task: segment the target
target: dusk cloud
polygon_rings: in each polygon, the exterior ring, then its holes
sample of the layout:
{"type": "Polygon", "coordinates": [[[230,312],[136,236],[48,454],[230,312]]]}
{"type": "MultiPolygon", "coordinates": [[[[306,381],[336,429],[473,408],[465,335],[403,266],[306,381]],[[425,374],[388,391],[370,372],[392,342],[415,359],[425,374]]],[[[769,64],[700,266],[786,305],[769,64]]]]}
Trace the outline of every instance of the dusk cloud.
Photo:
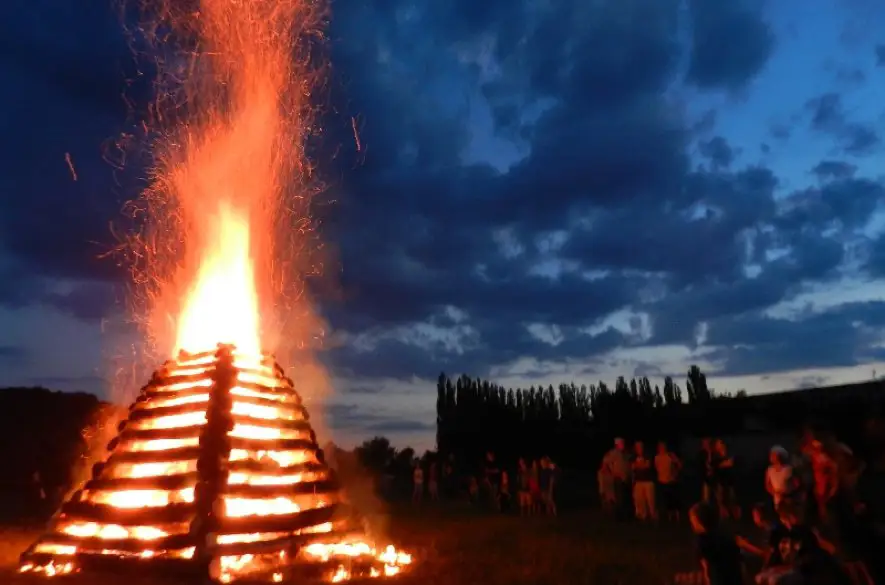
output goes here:
{"type": "MultiPolygon", "coordinates": [[[[846,367],[883,359],[873,327],[883,309],[874,301],[841,302],[785,315],[782,306],[847,279],[885,278],[885,237],[875,227],[885,202],[885,186],[868,161],[882,146],[873,120],[849,93],[876,81],[869,51],[883,60],[879,45],[843,66],[868,80],[834,89],[806,82],[817,94],[794,94],[772,115],[756,115],[753,89],[789,43],[759,3],[661,0],[540,3],[527,0],[457,0],[441,3],[335,1],[329,30],[331,75],[314,159],[328,191],[316,200],[322,235],[341,262],[328,268],[341,295],[318,295],[318,307],[336,335],[321,357],[351,397],[383,401],[387,382],[424,383],[441,371],[495,376],[522,360],[534,360],[514,377],[563,371],[594,374],[601,360],[618,361],[625,353],[677,346],[709,367],[711,376],[759,375],[804,368],[846,367]],[[748,102],[745,118],[729,118],[729,106],[748,102]]],[[[0,71],[16,91],[3,97],[8,141],[0,159],[0,185],[8,196],[0,204],[0,304],[7,309],[39,304],[89,324],[119,307],[123,272],[113,261],[97,258],[117,244],[108,225],[122,222],[121,207],[140,188],[138,159],[120,160],[117,138],[130,130],[149,97],[149,64],[137,61],[113,9],[63,10],[42,0],[27,12],[0,8],[0,71]]],[[[329,412],[333,428],[407,433],[425,430],[426,422],[413,417],[401,422],[338,405],[329,412]]],[[[636,372],[674,373],[644,354],[636,372]]]]}

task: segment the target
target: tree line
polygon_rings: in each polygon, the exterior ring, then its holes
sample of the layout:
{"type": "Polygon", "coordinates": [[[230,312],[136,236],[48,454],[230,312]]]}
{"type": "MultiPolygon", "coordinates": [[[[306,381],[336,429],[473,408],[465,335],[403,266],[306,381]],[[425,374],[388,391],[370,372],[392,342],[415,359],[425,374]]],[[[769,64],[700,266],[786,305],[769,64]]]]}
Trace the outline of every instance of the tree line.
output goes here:
{"type": "Polygon", "coordinates": [[[444,373],[439,376],[437,387],[437,448],[442,455],[452,454],[462,461],[479,461],[488,449],[504,460],[524,456],[533,458],[547,455],[564,464],[586,465],[608,445],[613,436],[624,435],[633,438],[677,440],[674,425],[677,407],[686,404],[697,405],[746,395],[742,390],[736,394],[718,393],[709,388],[704,373],[695,365],[688,370],[683,389],[672,377],[665,378],[663,387],[653,386],[647,377],[628,379],[619,376],[612,388],[603,382],[593,385],[560,384],[556,389],[552,386],[509,389],[482,379],[463,376],[453,380],[444,373]]]}

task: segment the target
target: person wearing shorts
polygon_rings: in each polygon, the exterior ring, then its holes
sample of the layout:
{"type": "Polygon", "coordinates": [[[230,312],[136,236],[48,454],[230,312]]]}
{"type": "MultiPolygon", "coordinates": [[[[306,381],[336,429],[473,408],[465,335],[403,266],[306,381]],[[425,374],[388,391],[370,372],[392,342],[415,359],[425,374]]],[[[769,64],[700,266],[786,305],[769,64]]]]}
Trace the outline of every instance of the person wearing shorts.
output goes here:
{"type": "Polygon", "coordinates": [[[682,468],[682,462],[674,453],[670,451],[666,443],[662,440],[657,447],[657,452],[654,459],[654,464],[659,485],[659,491],[665,513],[668,520],[679,521],[681,514],[681,506],[679,494],[679,474],[682,468]]]}

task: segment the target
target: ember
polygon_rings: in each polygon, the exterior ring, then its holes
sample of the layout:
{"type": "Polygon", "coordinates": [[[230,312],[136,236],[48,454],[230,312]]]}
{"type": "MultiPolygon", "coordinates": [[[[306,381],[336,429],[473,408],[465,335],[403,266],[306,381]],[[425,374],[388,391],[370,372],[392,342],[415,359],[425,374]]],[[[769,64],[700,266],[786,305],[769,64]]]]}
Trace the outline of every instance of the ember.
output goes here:
{"type": "Polygon", "coordinates": [[[186,572],[208,569],[211,578],[223,583],[242,578],[284,581],[292,571],[309,567],[335,582],[355,576],[393,576],[412,561],[409,556],[390,547],[380,551],[366,543],[341,498],[335,473],[326,465],[298,393],[270,356],[245,361],[231,346],[220,346],[216,354],[181,354],[177,361],[167,363],[142,391],[109,447],[111,457],[94,468],[92,479],[68,500],[54,519],[49,531],[23,555],[21,571],[53,576],[89,568],[112,567],[122,562],[149,563],[162,559],[164,566],[186,572]],[[206,394],[207,400],[187,401],[185,397],[206,394]]]}

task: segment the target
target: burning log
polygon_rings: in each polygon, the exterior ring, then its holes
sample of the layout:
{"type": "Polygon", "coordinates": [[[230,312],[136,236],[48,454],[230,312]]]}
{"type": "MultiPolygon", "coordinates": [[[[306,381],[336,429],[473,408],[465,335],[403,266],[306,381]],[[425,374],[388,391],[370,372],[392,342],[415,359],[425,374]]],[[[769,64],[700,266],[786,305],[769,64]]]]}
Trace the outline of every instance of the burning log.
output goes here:
{"type": "Polygon", "coordinates": [[[167,362],[140,394],[108,446],[108,459],[94,466],[92,478],[61,507],[44,535],[21,556],[21,571],[51,576],[80,570],[152,567],[157,570],[207,576],[224,583],[243,578],[281,581],[288,573],[309,567],[320,576],[339,581],[346,576],[376,576],[396,574],[411,558],[390,548],[380,553],[364,542],[348,507],[343,504],[336,475],[326,464],[298,393],[271,357],[256,359],[237,354],[232,346],[220,345],[217,353],[181,354],[177,361],[167,362]]]}

